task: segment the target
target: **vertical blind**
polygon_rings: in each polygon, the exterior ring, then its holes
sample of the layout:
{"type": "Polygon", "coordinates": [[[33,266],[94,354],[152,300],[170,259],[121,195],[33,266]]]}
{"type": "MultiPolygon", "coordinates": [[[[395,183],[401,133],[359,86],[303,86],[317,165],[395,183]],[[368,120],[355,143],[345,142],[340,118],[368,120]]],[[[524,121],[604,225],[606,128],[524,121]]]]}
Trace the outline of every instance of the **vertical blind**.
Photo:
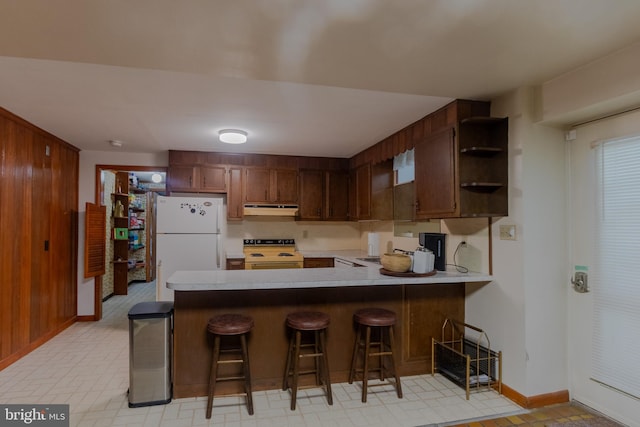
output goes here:
{"type": "Polygon", "coordinates": [[[597,381],[634,397],[640,398],[640,271],[638,267],[640,259],[640,136],[605,142],[597,147],[598,198],[596,268],[593,284],[594,312],[592,378],[597,381]]]}

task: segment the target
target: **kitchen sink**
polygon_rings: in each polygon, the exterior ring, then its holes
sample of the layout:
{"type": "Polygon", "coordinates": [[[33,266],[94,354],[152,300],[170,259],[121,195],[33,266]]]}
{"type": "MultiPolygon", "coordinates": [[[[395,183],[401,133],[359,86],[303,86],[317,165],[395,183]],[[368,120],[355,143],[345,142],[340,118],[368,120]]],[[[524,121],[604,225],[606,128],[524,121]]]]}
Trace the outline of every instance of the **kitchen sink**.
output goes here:
{"type": "Polygon", "coordinates": [[[358,260],[374,263],[381,264],[379,255],[374,257],[367,257],[355,258],[358,260]]]}

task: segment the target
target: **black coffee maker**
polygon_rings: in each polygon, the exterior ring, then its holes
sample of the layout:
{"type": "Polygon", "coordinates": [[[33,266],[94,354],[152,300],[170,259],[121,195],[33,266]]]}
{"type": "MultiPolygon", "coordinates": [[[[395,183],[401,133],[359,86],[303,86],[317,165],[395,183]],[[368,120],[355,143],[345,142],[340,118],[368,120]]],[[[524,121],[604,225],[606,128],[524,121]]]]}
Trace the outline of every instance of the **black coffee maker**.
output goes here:
{"type": "Polygon", "coordinates": [[[446,271],[446,262],[445,239],[446,235],[441,233],[419,233],[419,245],[431,251],[435,255],[434,268],[437,270],[442,271],[446,271]]]}

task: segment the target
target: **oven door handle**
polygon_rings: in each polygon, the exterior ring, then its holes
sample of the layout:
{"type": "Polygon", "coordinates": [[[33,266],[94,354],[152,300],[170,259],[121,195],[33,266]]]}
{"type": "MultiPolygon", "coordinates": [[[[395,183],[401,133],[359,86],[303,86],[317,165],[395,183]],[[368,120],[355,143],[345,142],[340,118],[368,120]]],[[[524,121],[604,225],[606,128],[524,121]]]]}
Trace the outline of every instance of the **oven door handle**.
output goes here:
{"type": "Polygon", "coordinates": [[[252,262],[247,264],[250,268],[248,269],[275,269],[282,268],[280,269],[289,268],[300,268],[300,263],[293,261],[291,262],[262,262],[264,263],[256,262],[252,262]]]}

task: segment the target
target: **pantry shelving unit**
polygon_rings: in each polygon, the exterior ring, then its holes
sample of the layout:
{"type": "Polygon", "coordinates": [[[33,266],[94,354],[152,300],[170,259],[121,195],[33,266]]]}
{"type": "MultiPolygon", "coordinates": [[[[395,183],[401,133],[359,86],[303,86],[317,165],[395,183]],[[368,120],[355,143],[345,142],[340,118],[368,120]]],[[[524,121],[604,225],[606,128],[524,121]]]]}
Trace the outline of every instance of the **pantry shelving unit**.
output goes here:
{"type": "Polygon", "coordinates": [[[483,330],[469,324],[460,322],[450,319],[446,319],[443,324],[441,341],[432,337],[432,375],[438,372],[456,384],[465,389],[467,401],[471,391],[492,390],[502,393],[502,352],[491,350],[488,336],[483,330]]]}
{"type": "Polygon", "coordinates": [[[111,239],[113,246],[113,293],[116,295],[126,295],[128,287],[128,264],[129,250],[128,245],[129,239],[128,232],[129,224],[128,211],[129,207],[128,176],[127,172],[117,172],[115,178],[115,192],[111,193],[112,211],[112,223],[111,239]]]}
{"type": "Polygon", "coordinates": [[[139,281],[149,281],[148,254],[147,241],[148,243],[148,231],[146,214],[149,203],[149,196],[144,190],[140,190],[133,186],[130,188],[129,201],[129,240],[128,249],[129,253],[128,260],[128,282],[139,281]]]}

